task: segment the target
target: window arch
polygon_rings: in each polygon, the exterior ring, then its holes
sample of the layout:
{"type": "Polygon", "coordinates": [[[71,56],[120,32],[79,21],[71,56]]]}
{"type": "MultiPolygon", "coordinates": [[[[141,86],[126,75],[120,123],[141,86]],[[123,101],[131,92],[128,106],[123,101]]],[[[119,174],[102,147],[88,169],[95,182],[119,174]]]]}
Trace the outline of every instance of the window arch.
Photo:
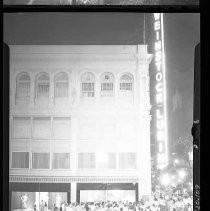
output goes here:
{"type": "Polygon", "coordinates": [[[37,76],[36,85],[36,97],[39,98],[48,98],[49,96],[50,81],[49,76],[47,73],[42,73],[37,76]]]}
{"type": "Polygon", "coordinates": [[[92,73],[88,72],[89,73],[84,73],[81,77],[81,96],[84,97],[94,97],[95,95],[95,77],[92,73]]]}
{"type": "Polygon", "coordinates": [[[120,91],[127,93],[129,93],[133,91],[133,77],[132,75],[127,73],[128,74],[123,74],[120,79],[120,91]]]}
{"type": "Polygon", "coordinates": [[[114,94],[114,77],[112,73],[103,73],[101,77],[101,97],[112,97],[114,94]]]}
{"type": "Polygon", "coordinates": [[[65,73],[60,73],[56,75],[55,78],[55,97],[68,97],[68,75],[65,73]]]}
{"type": "Polygon", "coordinates": [[[28,73],[22,73],[18,75],[17,78],[16,93],[16,97],[19,98],[29,98],[30,96],[30,77],[28,73]]]}

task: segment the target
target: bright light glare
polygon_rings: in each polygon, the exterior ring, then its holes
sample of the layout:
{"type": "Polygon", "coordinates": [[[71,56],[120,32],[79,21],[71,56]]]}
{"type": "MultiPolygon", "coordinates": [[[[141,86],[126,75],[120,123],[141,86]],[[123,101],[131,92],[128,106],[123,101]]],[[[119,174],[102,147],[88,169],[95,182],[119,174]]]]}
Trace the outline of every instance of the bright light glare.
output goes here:
{"type": "Polygon", "coordinates": [[[177,177],[174,175],[170,178],[175,179],[177,177]]]}
{"type": "Polygon", "coordinates": [[[166,186],[171,182],[170,177],[168,173],[167,173],[163,175],[162,175],[160,179],[161,184],[165,186],[166,186]]]}
{"type": "Polygon", "coordinates": [[[107,159],[108,159],[108,155],[105,153],[100,152],[102,153],[98,154],[98,158],[97,156],[98,160],[98,162],[101,163],[106,163],[107,159]]]}
{"type": "Polygon", "coordinates": [[[176,158],[174,161],[175,164],[178,164],[179,162],[178,158],[177,160],[176,158]]]}
{"type": "Polygon", "coordinates": [[[173,188],[174,187],[177,185],[174,183],[171,184],[173,188]]]}
{"type": "Polygon", "coordinates": [[[192,150],[188,153],[189,159],[191,161],[193,161],[193,150],[192,150]]]}
{"type": "Polygon", "coordinates": [[[186,172],[184,170],[180,170],[178,173],[179,177],[182,179],[184,179],[186,175],[186,172]]]}

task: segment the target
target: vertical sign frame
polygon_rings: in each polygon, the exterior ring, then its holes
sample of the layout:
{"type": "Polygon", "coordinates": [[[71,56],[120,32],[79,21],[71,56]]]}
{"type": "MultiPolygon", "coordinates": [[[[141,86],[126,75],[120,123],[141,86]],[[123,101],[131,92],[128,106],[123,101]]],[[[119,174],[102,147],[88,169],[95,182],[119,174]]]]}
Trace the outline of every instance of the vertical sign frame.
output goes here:
{"type": "Polygon", "coordinates": [[[154,23],[154,32],[155,36],[154,47],[155,71],[155,104],[156,106],[155,115],[156,123],[155,121],[156,129],[155,127],[156,132],[157,154],[157,161],[156,159],[158,169],[164,169],[168,164],[168,137],[167,130],[168,132],[167,125],[167,107],[166,84],[166,70],[165,66],[164,35],[164,30],[163,13],[153,13],[154,23]]]}

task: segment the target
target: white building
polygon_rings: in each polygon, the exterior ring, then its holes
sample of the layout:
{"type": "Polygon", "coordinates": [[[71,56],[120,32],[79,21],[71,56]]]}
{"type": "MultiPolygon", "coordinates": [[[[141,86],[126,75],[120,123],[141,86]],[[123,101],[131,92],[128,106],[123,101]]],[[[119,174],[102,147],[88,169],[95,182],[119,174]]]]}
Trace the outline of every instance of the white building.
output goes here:
{"type": "Polygon", "coordinates": [[[32,46],[10,45],[10,183],[11,209],[21,208],[21,197],[25,192],[28,196],[27,207],[31,207],[40,200],[46,200],[51,207],[58,197],[63,201],[77,201],[101,199],[106,200],[115,200],[119,197],[132,200],[137,200],[142,197],[148,198],[151,194],[150,128],[150,112],[151,108],[149,94],[149,65],[153,56],[147,53],[147,45],[108,45],[104,46],[96,45],[76,45],[32,46]]]}

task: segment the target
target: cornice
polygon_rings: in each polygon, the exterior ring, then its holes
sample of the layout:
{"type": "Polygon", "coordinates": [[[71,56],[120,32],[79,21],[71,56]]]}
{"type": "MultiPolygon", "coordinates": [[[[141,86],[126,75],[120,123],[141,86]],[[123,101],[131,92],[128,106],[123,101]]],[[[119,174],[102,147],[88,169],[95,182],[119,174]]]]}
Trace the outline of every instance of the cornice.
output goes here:
{"type": "Polygon", "coordinates": [[[33,176],[11,175],[13,176],[9,176],[9,182],[18,182],[45,183],[69,183],[73,182],[84,183],[136,183],[140,180],[139,179],[138,177],[108,177],[88,176],[78,177],[74,176],[70,177],[61,177],[49,176],[51,177],[43,176],[33,176]]]}

